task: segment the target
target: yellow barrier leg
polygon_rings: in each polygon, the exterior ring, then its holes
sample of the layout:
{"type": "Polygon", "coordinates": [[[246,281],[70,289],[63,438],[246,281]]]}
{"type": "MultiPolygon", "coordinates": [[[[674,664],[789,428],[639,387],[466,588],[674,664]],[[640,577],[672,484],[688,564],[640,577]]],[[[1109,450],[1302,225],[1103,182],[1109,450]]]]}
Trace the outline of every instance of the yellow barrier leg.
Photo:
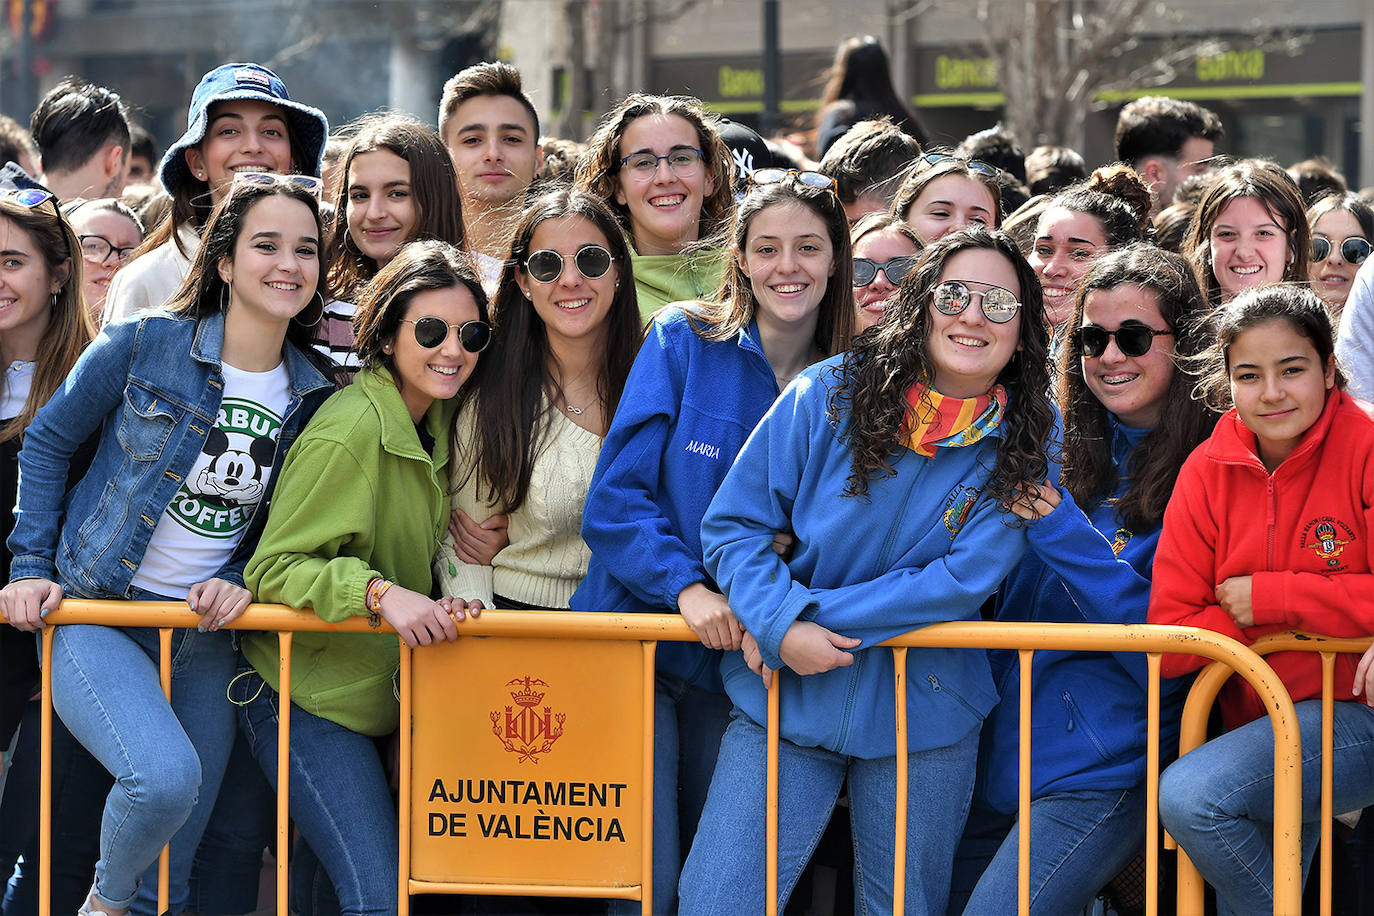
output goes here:
{"type": "Polygon", "coordinates": [[[1018,651],[1020,670],[1020,709],[1019,732],[1020,742],[1019,765],[1018,820],[1018,913],[1025,914],[1029,912],[1030,826],[1031,783],[1030,755],[1031,751],[1031,682],[1033,650],[1022,649],[1018,651]]]}
{"type": "Polygon", "coordinates": [[[907,839],[908,785],[908,770],[907,705],[906,701],[907,685],[907,648],[893,648],[896,713],[895,725],[896,763],[896,788],[895,801],[896,813],[894,853],[893,903],[895,914],[904,914],[905,888],[905,864],[907,839]]]}
{"type": "Polygon", "coordinates": [[[278,916],[288,916],[289,878],[289,792],[290,694],[292,631],[283,631],[278,633],[279,643],[279,725],[277,756],[278,783],[277,788],[276,896],[278,916]]]}
{"type": "MultiPolygon", "coordinates": [[[[171,682],[170,659],[173,630],[168,628],[160,628],[159,633],[160,653],[159,657],[160,679],[163,692],[169,704],[171,699],[171,682]]],[[[170,890],[170,846],[164,846],[159,855],[158,872],[158,913],[166,912],[169,908],[170,890]]]]}
{"type": "Polygon", "coordinates": [[[643,708],[643,722],[644,744],[642,754],[642,768],[643,791],[641,800],[643,843],[641,866],[642,871],[640,896],[642,916],[651,916],[653,893],[653,851],[654,821],[653,816],[654,778],[656,653],[657,641],[643,643],[644,657],[643,679],[644,683],[643,708]]]}
{"type": "Polygon", "coordinates": [[[1146,836],[1145,840],[1146,888],[1146,916],[1158,916],[1159,907],[1158,892],[1158,846],[1159,836],[1158,801],[1158,787],[1160,756],[1159,740],[1160,718],[1160,672],[1161,656],[1157,653],[1148,653],[1147,658],[1148,684],[1147,711],[1146,836]]]}
{"type": "Polygon", "coordinates": [[[51,916],[51,865],[52,749],[52,718],[53,714],[51,677],[54,630],[53,626],[47,626],[41,631],[42,647],[42,662],[40,708],[40,757],[39,880],[39,916],[51,916]]]}
{"type": "Polygon", "coordinates": [[[766,776],[766,815],[765,916],[777,916],[778,822],[778,744],[780,737],[780,720],[779,704],[781,672],[775,672],[769,689],[768,706],[766,776]]]}
{"type": "Polygon", "coordinates": [[[412,785],[411,748],[412,728],[412,702],[411,689],[412,653],[403,641],[398,639],[400,657],[399,680],[400,727],[398,737],[399,744],[398,871],[397,907],[399,916],[409,916],[410,906],[409,886],[411,867],[411,844],[410,840],[412,785]]]}
{"type": "Polygon", "coordinates": [[[1333,773],[1334,673],[1335,653],[1323,652],[1321,656],[1323,681],[1322,696],[1322,720],[1320,830],[1321,860],[1320,867],[1320,916],[1330,916],[1332,909],[1332,872],[1333,850],[1332,841],[1333,801],[1333,773]]]}

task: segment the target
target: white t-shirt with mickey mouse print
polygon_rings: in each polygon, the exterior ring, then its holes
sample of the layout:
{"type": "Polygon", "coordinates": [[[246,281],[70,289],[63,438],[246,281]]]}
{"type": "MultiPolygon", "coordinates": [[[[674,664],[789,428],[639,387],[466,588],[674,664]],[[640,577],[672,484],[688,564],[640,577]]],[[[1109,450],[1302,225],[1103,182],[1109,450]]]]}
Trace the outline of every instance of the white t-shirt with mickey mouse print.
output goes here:
{"type": "Polygon", "coordinates": [[[217,421],[173,501],[157,523],[140,566],[131,584],[171,599],[185,599],[191,585],[214,577],[237,548],[277,460],[276,447],[283,417],[289,402],[289,376],[284,362],[268,372],[248,372],[222,363],[225,386],[217,421]]]}

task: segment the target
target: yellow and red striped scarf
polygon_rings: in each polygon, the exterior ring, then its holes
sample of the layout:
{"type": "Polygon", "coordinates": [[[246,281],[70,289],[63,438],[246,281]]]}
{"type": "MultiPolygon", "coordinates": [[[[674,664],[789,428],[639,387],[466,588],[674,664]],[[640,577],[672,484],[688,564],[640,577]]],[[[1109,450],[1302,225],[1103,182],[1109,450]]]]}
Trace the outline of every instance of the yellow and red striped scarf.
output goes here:
{"type": "Polygon", "coordinates": [[[908,410],[901,434],[906,447],[925,457],[934,457],[937,448],[967,446],[979,441],[999,425],[1006,409],[1007,395],[1003,385],[995,385],[986,395],[963,399],[945,396],[930,387],[917,383],[906,394],[908,410]]]}

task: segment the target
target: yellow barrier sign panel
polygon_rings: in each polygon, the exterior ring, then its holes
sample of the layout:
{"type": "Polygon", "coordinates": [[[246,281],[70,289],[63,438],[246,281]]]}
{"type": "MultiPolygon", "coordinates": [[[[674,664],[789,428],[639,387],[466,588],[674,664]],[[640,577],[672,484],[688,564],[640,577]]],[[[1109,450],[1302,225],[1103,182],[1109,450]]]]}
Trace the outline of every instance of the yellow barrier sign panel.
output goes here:
{"type": "Polygon", "coordinates": [[[604,886],[641,884],[643,829],[645,680],[643,650],[639,642],[483,637],[425,647],[412,653],[411,879],[426,882],[604,886]]]}

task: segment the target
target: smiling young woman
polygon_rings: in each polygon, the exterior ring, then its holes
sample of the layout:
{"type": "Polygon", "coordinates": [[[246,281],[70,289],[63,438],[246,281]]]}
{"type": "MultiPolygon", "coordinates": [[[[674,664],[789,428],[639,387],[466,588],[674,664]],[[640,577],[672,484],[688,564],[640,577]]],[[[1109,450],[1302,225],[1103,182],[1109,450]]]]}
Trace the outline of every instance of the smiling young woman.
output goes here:
{"type": "MultiPolygon", "coordinates": [[[[1294,628],[1337,637],[1366,636],[1374,626],[1374,511],[1374,424],[1368,405],[1350,398],[1335,358],[1330,319],[1321,301],[1306,287],[1284,285],[1260,288],[1240,295],[1223,310],[1205,384],[1217,406],[1231,406],[1207,441],[1186,462],[1167,510],[1155,562],[1148,622],[1205,627],[1248,644],[1265,635],[1294,628]]],[[[1220,703],[1226,732],[1180,758],[1163,773],[1158,787],[1161,821],[1216,892],[1220,913],[1270,912],[1273,908],[1272,860],[1269,839],[1273,799],[1273,731],[1259,699],[1249,687],[1235,680],[1224,686],[1220,703]]],[[[1367,677],[1371,653],[1358,665],[1350,654],[1335,657],[1333,806],[1340,813],[1374,803],[1374,718],[1367,677]]],[[[1292,695],[1301,732],[1303,871],[1311,861],[1321,815],[1322,661],[1310,653],[1274,653],[1265,658],[1292,695]]],[[[1167,654],[1160,669],[1165,677],[1178,677],[1203,667],[1205,658],[1167,654]]]]}
{"type": "Polygon", "coordinates": [[[308,333],[294,318],[319,299],[321,222],[316,198],[283,176],[239,177],[213,212],[188,278],[166,312],[106,327],[30,425],[20,457],[19,515],[10,543],[16,554],[0,604],[9,620],[24,629],[42,628],[42,615],[66,595],[88,598],[185,601],[201,618],[200,630],[175,630],[171,702],[165,698],[157,678],[157,632],[131,627],[61,627],[55,637],[53,702],[73,735],[116,777],[101,832],[101,856],[88,906],[90,912],[155,912],[157,851],[171,840],[171,908],[184,909],[195,851],[214,804],[233,739],[233,710],[223,695],[236,655],[223,625],[240,616],[250,600],[241,572],[263,526],[281,458],[332,387],[306,354],[308,333]],[[98,436],[91,470],[67,492],[71,462],[82,441],[98,436]]]}
{"type": "Polygon", "coordinates": [[[455,431],[452,479],[454,521],[436,559],[436,573],[444,593],[479,599],[489,606],[564,609],[586,573],[589,551],[581,536],[583,504],[606,432],[619,404],[641,335],[628,247],[609,207],[587,192],[561,189],[530,201],[518,226],[492,311],[498,316],[497,333],[482,379],[465,390],[455,431]],[[484,534],[478,522],[495,514],[506,517],[510,543],[488,560],[472,542],[484,534]]]}
{"type": "MultiPolygon", "coordinates": [[[[1063,417],[1063,473],[1032,488],[1043,515],[1028,522],[1028,551],[998,590],[995,619],[1051,622],[1144,623],[1147,614],[1151,568],[1167,500],[1186,458],[1210,431],[1217,415],[1190,396],[1195,379],[1175,366],[1209,346],[1208,307],[1184,258],[1139,243],[1101,256],[1082,279],[1069,315],[1057,386],[1063,417]]],[[[1031,775],[1031,913],[1080,911],[1139,850],[1145,812],[1146,660],[1100,653],[1036,653],[1030,684],[1035,733],[1031,775]]],[[[979,752],[979,779],[956,861],[952,912],[994,912],[1016,895],[1020,664],[1015,651],[994,651],[989,654],[1000,699],[984,723],[979,752]]],[[[1175,739],[1183,691],[1164,692],[1164,748],[1175,739]]]]}
{"type": "Polygon", "coordinates": [[[1221,170],[1211,179],[1195,214],[1182,251],[1190,257],[1198,281],[1214,307],[1229,301],[1244,290],[1283,281],[1308,282],[1310,234],[1304,204],[1295,183],[1282,168],[1269,161],[1243,160],[1221,170]]]}
{"type": "Polygon", "coordinates": [[[212,208],[226,197],[236,172],[299,173],[318,177],[329,126],[323,112],[291,99],[284,82],[271,70],[253,63],[235,63],[218,66],[204,75],[191,95],[186,132],[168,148],[157,170],[161,185],[172,197],[171,216],[150,231],[134,262],[115,276],[106,298],[104,322],[126,317],[146,309],[163,307],[172,297],[188,273],[212,208]]]}
{"type": "MultiPolygon", "coordinates": [[[[701,523],[705,568],[722,589],[745,631],[741,653],[727,653],[720,667],[733,712],[681,883],[683,916],[765,910],[764,809],[768,684],[783,677],[778,797],[779,832],[777,906],[782,911],[847,778],[855,844],[856,912],[892,912],[896,757],[893,752],[892,655],[875,644],[928,623],[972,619],[1022,553],[1026,534],[1009,509],[1050,470],[1044,448],[1054,426],[1046,363],[1047,332],[1035,277],[1007,235],[974,229],[949,234],[929,247],[881,324],[855,339],[852,351],[803,370],[769,410],[736,458],[701,523]],[[795,554],[785,558],[769,548],[779,530],[795,533],[795,554]]],[[[911,730],[905,754],[916,779],[907,803],[905,911],[944,913],[954,851],[973,784],[979,725],[996,698],[985,654],[912,649],[908,702],[921,728],[911,730]]]]}
{"type": "Polygon", "coordinates": [[[712,245],[731,217],[733,162],[729,149],[719,135],[714,118],[695,99],[631,94],[606,116],[578,163],[576,185],[607,202],[630,237],[639,307],[645,322],[661,307],[674,302],[706,299],[718,293],[724,264],[722,253],[712,245]]]}
{"type": "MultiPolygon", "coordinates": [[[[404,245],[363,291],[356,315],[358,352],[364,368],[323,406],[287,456],[263,536],[244,573],[257,599],[307,610],[330,622],[368,614],[387,621],[410,647],[457,637],[457,624],[483,606],[435,594],[430,566],[448,518],[447,480],[455,396],[484,362],[478,357],[491,339],[486,297],[465,253],[443,242],[424,240],[404,245]]],[[[298,673],[291,684],[291,785],[291,813],[305,840],[327,870],[343,912],[354,914],[394,911],[397,876],[397,817],[375,738],[395,731],[400,710],[391,686],[399,664],[396,635],[357,636],[323,632],[298,634],[292,649],[298,673]]],[[[275,635],[254,633],[242,641],[243,660],[230,692],[240,707],[239,725],[269,782],[277,782],[279,648],[275,635]]]]}
{"type": "Polygon", "coordinates": [[[780,181],[750,187],[732,223],[724,299],[718,302],[694,302],[663,311],[654,321],[634,363],[599,456],[583,511],[582,535],[591,551],[587,575],[570,600],[573,610],[681,613],[700,642],[663,644],[656,655],[655,760],[654,913],[672,911],[683,852],[693,836],[730,708],[718,675],[721,653],[738,648],[742,635],[735,613],[704,568],[700,521],[713,494],[751,430],[791,378],[808,365],[849,346],[854,319],[847,219],[828,181],[816,188],[782,172],[780,181]]]}

